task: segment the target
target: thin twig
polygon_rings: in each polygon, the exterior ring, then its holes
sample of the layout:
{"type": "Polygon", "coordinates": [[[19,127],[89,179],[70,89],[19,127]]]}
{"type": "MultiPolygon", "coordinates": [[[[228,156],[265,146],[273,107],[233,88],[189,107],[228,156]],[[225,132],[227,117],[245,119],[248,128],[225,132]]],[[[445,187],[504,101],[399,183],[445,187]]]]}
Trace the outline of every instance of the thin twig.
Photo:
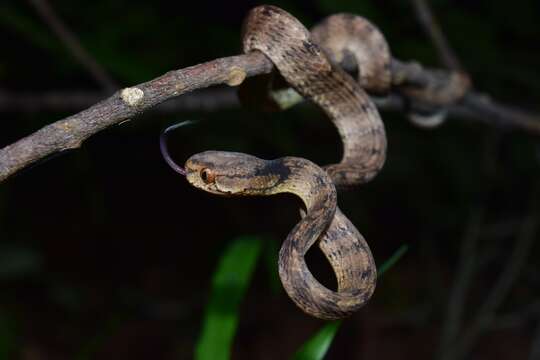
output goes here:
{"type": "Polygon", "coordinates": [[[458,58],[446,38],[429,5],[427,0],[411,0],[417,18],[427,35],[429,36],[437,51],[441,61],[447,68],[454,70],[463,71],[463,68],[458,58]]]}
{"type": "Polygon", "coordinates": [[[84,48],[79,40],[76,36],[64,23],[55,12],[48,2],[47,0],[28,0],[30,4],[34,7],[38,14],[42,19],[52,30],[72,54],[87,70],[102,87],[109,93],[117,89],[117,87],[112,79],[107,74],[107,73],[89,53],[84,48]]]}

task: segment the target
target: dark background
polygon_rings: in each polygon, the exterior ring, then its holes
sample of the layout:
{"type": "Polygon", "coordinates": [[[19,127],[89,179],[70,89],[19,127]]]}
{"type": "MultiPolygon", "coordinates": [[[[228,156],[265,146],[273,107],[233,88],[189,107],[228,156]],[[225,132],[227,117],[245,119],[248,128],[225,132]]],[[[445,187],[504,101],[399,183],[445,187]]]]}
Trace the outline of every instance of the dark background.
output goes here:
{"type": "MultiPolygon", "coordinates": [[[[90,138],[81,149],[61,155],[30,168],[0,185],[0,342],[8,359],[190,359],[208,294],[211,274],[224,247],[235,237],[246,234],[261,234],[279,244],[298,220],[298,201],[290,197],[224,199],[195,190],[166,166],[159,153],[158,139],[161,128],[187,119],[201,122],[170,135],[171,151],[180,162],[198,151],[214,149],[246,152],[264,158],[301,155],[323,165],[340,160],[339,136],[318,108],[301,105],[282,113],[264,113],[243,109],[165,115],[150,111],[131,121],[106,130],[90,138]]],[[[454,286],[460,270],[472,264],[473,273],[457,282],[465,286],[463,322],[451,322],[459,328],[457,342],[462,340],[487,299],[499,299],[481,328],[464,357],[500,359],[528,359],[540,336],[540,281],[538,277],[538,244],[526,248],[527,229],[539,219],[534,208],[540,176],[537,137],[472,121],[453,119],[437,130],[427,131],[413,127],[402,113],[383,113],[389,144],[387,164],[376,180],[354,191],[340,194],[339,205],[368,241],[379,265],[405,243],[410,250],[381,280],[370,304],[343,323],[327,359],[417,359],[440,358],[456,346],[442,347],[443,330],[449,323],[448,302],[456,296],[454,286]],[[516,248],[525,252],[515,261],[516,275],[502,280],[516,248]],[[509,292],[498,293],[501,282],[509,281],[509,292]]],[[[239,53],[241,19],[256,2],[171,2],[51,0],[51,4],[94,57],[122,87],[153,79],[167,71],[239,53]]],[[[455,1],[432,1],[443,28],[477,87],[501,101],[530,110],[539,110],[540,82],[538,73],[540,4],[536,1],[455,1]]],[[[98,85],[62,45],[26,1],[5,0],[0,3],[0,90],[38,93],[50,91],[99,90],[98,85]]],[[[283,292],[271,291],[271,275],[261,262],[243,305],[233,355],[234,359],[279,359],[288,357],[323,324],[299,311],[283,292]]],[[[428,66],[438,66],[436,53],[415,19],[408,1],[276,1],[309,26],[331,13],[347,11],[367,16],[383,30],[395,57],[405,60],[415,59],[428,66]]],[[[24,107],[0,113],[0,148],[72,112],[36,112],[24,107]]],[[[310,264],[324,275],[327,269],[315,253],[310,264]]]]}

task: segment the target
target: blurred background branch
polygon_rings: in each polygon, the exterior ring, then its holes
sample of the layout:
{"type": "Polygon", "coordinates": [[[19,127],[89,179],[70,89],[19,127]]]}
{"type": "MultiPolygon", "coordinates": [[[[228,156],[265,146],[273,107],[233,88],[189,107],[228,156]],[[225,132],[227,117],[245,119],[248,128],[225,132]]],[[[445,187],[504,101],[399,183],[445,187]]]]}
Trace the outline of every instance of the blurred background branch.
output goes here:
{"type": "Polygon", "coordinates": [[[109,93],[113,92],[117,87],[115,83],[100,64],[87,52],[77,37],[66,25],[56,13],[47,0],[28,0],[29,4],[34,7],[37,13],[41,18],[60,40],[71,53],[76,60],[91,74],[99,85],[109,93]]]}
{"type": "Polygon", "coordinates": [[[410,0],[414,10],[417,19],[422,26],[425,32],[431,40],[436,49],[442,64],[449,69],[463,71],[463,67],[458,57],[447,40],[438,21],[434,15],[430,6],[428,0],[410,0]]]}

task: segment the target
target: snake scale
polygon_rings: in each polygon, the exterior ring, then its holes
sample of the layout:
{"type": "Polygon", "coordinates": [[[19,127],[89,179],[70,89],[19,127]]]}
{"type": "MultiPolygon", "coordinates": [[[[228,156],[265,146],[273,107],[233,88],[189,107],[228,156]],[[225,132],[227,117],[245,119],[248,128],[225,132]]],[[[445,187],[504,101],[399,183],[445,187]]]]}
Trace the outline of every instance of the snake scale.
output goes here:
{"type": "Polygon", "coordinates": [[[309,160],[292,157],[286,157],[274,160],[263,160],[247,154],[218,151],[208,151],[194,155],[186,161],[184,170],[172,163],[166,149],[162,147],[166,161],[184,175],[192,186],[214,194],[228,196],[267,196],[280,193],[290,193],[300,197],[305,208],[300,221],[289,233],[280,250],[278,263],[280,279],[289,297],[307,314],[326,320],[346,317],[364,305],[374,292],[377,276],[376,267],[368,245],[363,237],[337,206],[336,187],[349,187],[368,182],[378,173],[384,164],[386,153],[386,137],[384,127],[377,110],[364,89],[383,94],[390,85],[390,54],[384,38],[377,28],[361,17],[345,14],[332,15],[309,32],[296,18],[285,11],[274,6],[263,5],[252,9],[245,20],[243,28],[243,52],[260,51],[272,61],[281,75],[296,91],[322,108],[334,124],[342,138],[343,152],[341,162],[321,168],[309,160]],[[307,267],[304,256],[314,244],[318,245],[330,263],[337,280],[337,291],[331,290],[320,284],[307,267]],[[358,82],[337,65],[352,56],[358,65],[358,82]]]}

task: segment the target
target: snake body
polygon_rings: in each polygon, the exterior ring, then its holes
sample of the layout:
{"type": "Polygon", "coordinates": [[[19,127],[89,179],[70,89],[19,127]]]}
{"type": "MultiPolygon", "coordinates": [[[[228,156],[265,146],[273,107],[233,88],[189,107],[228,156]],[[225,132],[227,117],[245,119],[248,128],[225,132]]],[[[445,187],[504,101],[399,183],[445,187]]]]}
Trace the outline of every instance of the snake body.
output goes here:
{"type": "MultiPolygon", "coordinates": [[[[319,105],[335,125],[342,139],[343,153],[341,161],[322,168],[305,159],[289,157],[268,161],[247,154],[209,151],[192,156],[178,172],[185,174],[190,184],[209,193],[232,196],[265,196],[281,193],[291,193],[301,198],[305,207],[301,220],[289,233],[281,248],[279,256],[279,276],[289,297],[306,313],[324,319],[338,319],[348,316],[366,303],[375,289],[377,274],[373,258],[368,245],[360,233],[337,207],[336,187],[349,187],[370,181],[382,168],[386,155],[386,140],[385,129],[377,110],[362,86],[379,93],[386,91],[390,84],[390,55],[384,38],[377,29],[363,18],[344,14],[331,16],[314,28],[312,34],[293,16],[278,7],[263,5],[250,10],[243,27],[243,52],[260,51],[270,59],[288,84],[304,97],[319,105]],[[304,256],[314,244],[318,245],[328,260],[335,274],[338,286],[336,291],[326,288],[309,271],[304,256]],[[337,65],[352,58],[358,66],[358,82],[337,65]],[[347,35],[337,30],[348,26],[347,35]]],[[[171,158],[164,152],[166,160],[171,158]]]]}
{"type": "Polygon", "coordinates": [[[304,202],[305,214],[300,221],[289,233],[280,250],[278,267],[281,281],[290,298],[307,314],[327,320],[343,318],[357,310],[367,302],[375,289],[376,279],[376,268],[369,247],[364,239],[352,224],[337,207],[337,199],[335,186],[327,173],[311,161],[300,158],[288,157],[268,161],[246,154],[230,152],[208,151],[194,155],[185,164],[186,177],[189,183],[195,187],[214,194],[229,196],[267,196],[280,193],[291,193],[297,196],[304,202]],[[330,290],[318,282],[308,269],[304,257],[309,249],[317,243],[323,251],[335,272],[338,286],[337,291],[330,290]]]}
{"type": "MultiPolygon", "coordinates": [[[[352,49],[345,46],[336,46],[336,50],[323,50],[313,39],[309,31],[294,17],[282,9],[273,6],[263,5],[251,10],[245,20],[243,28],[243,52],[261,51],[272,61],[280,73],[291,86],[303,96],[320,106],[335,125],[342,139],[343,153],[340,163],[324,167],[337,187],[348,187],[369,181],[379,172],[384,163],[386,155],[386,136],[383,124],[376,108],[360,84],[338,66],[334,66],[325,53],[335,52],[334,62],[338,62],[347,54],[358,53],[359,48],[352,49]]],[[[370,71],[359,71],[361,81],[372,85],[380,72],[375,65],[368,67],[370,71]]],[[[322,43],[327,43],[329,38],[321,28],[315,28],[315,37],[322,43]]],[[[382,60],[382,74],[389,68],[387,60],[382,60]]],[[[328,22],[335,25],[336,18],[328,18],[328,22]]],[[[375,27],[369,27],[373,34],[375,27]]],[[[387,85],[380,85],[381,89],[387,85]]]]}
{"type": "Polygon", "coordinates": [[[312,40],[320,46],[333,64],[339,65],[348,62],[352,62],[356,64],[358,75],[358,82],[362,88],[373,93],[384,94],[390,89],[392,80],[391,67],[391,53],[388,45],[381,31],[374,25],[366,19],[360,16],[346,13],[339,13],[327,17],[311,29],[312,40]]]}

